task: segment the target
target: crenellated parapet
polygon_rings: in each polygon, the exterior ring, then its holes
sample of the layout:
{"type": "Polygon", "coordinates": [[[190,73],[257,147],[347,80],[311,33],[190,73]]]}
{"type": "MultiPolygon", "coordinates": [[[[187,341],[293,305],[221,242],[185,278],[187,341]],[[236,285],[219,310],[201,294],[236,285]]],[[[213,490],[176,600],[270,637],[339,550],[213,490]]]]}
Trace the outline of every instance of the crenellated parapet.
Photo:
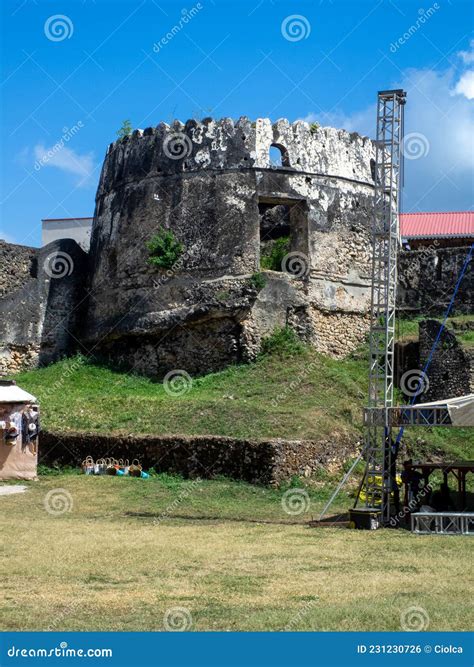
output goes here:
{"type": "Polygon", "coordinates": [[[110,144],[106,156],[99,185],[98,196],[104,195],[120,183],[152,177],[183,174],[206,170],[261,170],[282,168],[289,173],[306,173],[353,180],[357,182],[372,184],[371,160],[374,156],[374,142],[366,137],[329,127],[322,127],[302,121],[291,123],[283,118],[273,123],[267,118],[252,121],[246,117],[242,117],[237,121],[227,118],[216,120],[208,118],[201,121],[189,120],[184,124],[176,120],[170,125],[164,123],[142,130],[136,130],[130,135],[110,144]],[[281,153],[281,165],[272,164],[270,152],[272,145],[281,153]]]}

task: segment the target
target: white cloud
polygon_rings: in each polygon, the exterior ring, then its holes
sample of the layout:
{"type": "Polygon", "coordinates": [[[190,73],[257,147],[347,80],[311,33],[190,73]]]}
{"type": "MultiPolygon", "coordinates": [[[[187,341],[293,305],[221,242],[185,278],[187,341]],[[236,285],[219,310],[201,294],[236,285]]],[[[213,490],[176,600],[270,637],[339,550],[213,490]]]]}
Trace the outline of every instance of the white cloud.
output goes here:
{"type": "Polygon", "coordinates": [[[474,70],[463,73],[460,79],[456,85],[454,91],[455,93],[464,95],[468,100],[474,99],[474,70]]]}
{"type": "Polygon", "coordinates": [[[339,110],[327,112],[323,112],[318,114],[311,112],[302,119],[308,123],[317,122],[323,126],[329,126],[344,129],[350,132],[356,131],[361,134],[373,137],[375,129],[375,120],[376,106],[372,105],[364,110],[348,115],[339,110]]]}
{"type": "MultiPolygon", "coordinates": [[[[442,71],[412,69],[405,71],[400,80],[393,83],[392,88],[404,88],[407,92],[407,102],[405,110],[405,133],[418,133],[425,136],[430,149],[419,159],[405,160],[405,184],[403,196],[404,211],[413,210],[466,210],[472,207],[472,192],[474,141],[474,127],[473,80],[466,71],[459,73],[453,68],[442,71]]],[[[316,120],[322,124],[327,123],[374,137],[375,131],[375,106],[371,106],[350,115],[338,110],[325,114],[308,114],[307,119],[316,120]]]]}
{"type": "Polygon", "coordinates": [[[464,63],[469,64],[474,62],[474,38],[470,43],[470,50],[466,51],[460,51],[457,55],[462,59],[464,63]]]}
{"type": "Polygon", "coordinates": [[[38,172],[43,167],[55,167],[63,171],[74,174],[79,177],[78,185],[86,185],[90,180],[95,167],[93,153],[80,154],[71,149],[58,143],[48,148],[40,144],[34,146],[35,168],[38,172]]]}

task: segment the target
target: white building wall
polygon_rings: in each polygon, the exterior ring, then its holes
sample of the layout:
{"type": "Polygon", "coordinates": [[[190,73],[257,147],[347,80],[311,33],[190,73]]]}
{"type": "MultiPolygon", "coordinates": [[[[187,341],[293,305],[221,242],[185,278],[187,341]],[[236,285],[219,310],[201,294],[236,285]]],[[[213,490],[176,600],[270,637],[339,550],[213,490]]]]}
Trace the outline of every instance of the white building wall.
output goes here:
{"type": "Polygon", "coordinates": [[[46,245],[51,242],[60,239],[69,238],[75,240],[87,253],[89,250],[93,218],[80,218],[74,219],[70,219],[48,219],[42,220],[42,246],[46,245]]]}

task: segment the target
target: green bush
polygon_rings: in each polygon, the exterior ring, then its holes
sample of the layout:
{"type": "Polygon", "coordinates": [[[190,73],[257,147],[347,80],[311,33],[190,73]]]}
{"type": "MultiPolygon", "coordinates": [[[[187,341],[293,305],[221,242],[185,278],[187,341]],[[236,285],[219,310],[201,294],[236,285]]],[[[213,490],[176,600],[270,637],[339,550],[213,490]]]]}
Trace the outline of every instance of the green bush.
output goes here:
{"type": "Polygon", "coordinates": [[[262,248],[260,261],[262,269],[277,271],[282,271],[282,260],[290,251],[290,236],[285,236],[268,243],[266,247],[262,248]]]}
{"type": "Polygon", "coordinates": [[[284,357],[288,357],[303,354],[306,350],[304,343],[298,338],[294,330],[288,326],[275,329],[272,335],[262,339],[261,355],[276,355],[284,357]]]}
{"type": "Polygon", "coordinates": [[[161,229],[146,243],[149,254],[148,263],[154,266],[162,268],[169,269],[177,262],[183,251],[183,246],[175,237],[171,230],[161,229]]]}
{"type": "Polygon", "coordinates": [[[121,139],[132,134],[133,130],[133,128],[129,120],[124,120],[121,127],[117,132],[117,135],[119,139],[121,139]]]}
{"type": "Polygon", "coordinates": [[[320,125],[318,122],[314,122],[310,124],[310,132],[311,134],[315,134],[317,130],[318,128],[319,130],[320,125]]]}
{"type": "Polygon", "coordinates": [[[260,290],[264,288],[266,284],[266,280],[263,274],[261,273],[253,273],[249,280],[250,286],[259,291],[260,290]]]}

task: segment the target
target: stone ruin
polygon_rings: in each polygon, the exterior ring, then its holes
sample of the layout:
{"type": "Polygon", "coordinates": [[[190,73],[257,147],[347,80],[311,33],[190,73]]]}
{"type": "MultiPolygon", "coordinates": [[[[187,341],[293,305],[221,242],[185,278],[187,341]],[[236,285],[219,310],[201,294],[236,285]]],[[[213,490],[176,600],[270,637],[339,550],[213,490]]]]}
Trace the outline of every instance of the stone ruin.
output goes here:
{"type": "MultiPolygon", "coordinates": [[[[98,187],[90,253],[86,255],[72,240],[59,241],[38,250],[0,243],[0,287],[0,374],[15,371],[21,366],[47,363],[76,351],[93,354],[122,367],[159,378],[175,368],[198,374],[221,369],[230,364],[252,360],[261,348],[262,338],[287,325],[318,351],[338,358],[347,355],[361,343],[368,331],[371,272],[371,220],[373,200],[374,142],[355,133],[298,122],[239,119],[225,119],[173,123],[136,131],[108,146],[98,187]],[[167,269],[150,266],[147,242],[159,229],[171,230],[182,251],[167,269]],[[268,268],[267,258],[279,247],[282,256],[268,268]]],[[[402,290],[410,309],[420,308],[418,289],[409,275],[402,290]]]]}
{"type": "Polygon", "coordinates": [[[281,120],[273,124],[267,119],[252,121],[244,117],[235,123],[231,119],[178,122],[136,132],[109,145],[98,188],[90,255],[90,297],[86,326],[82,336],[84,343],[111,361],[157,377],[172,369],[185,369],[192,374],[220,369],[226,365],[255,358],[263,338],[286,324],[321,352],[341,357],[351,352],[361,341],[368,328],[367,314],[370,295],[370,223],[372,206],[374,145],[370,139],[344,131],[281,120]],[[157,270],[148,264],[146,242],[160,228],[170,229],[183,246],[183,254],[169,270],[157,270]],[[262,268],[261,255],[280,238],[286,251],[281,264],[268,271],[262,268]],[[270,158],[274,150],[278,160],[270,158]]]}

